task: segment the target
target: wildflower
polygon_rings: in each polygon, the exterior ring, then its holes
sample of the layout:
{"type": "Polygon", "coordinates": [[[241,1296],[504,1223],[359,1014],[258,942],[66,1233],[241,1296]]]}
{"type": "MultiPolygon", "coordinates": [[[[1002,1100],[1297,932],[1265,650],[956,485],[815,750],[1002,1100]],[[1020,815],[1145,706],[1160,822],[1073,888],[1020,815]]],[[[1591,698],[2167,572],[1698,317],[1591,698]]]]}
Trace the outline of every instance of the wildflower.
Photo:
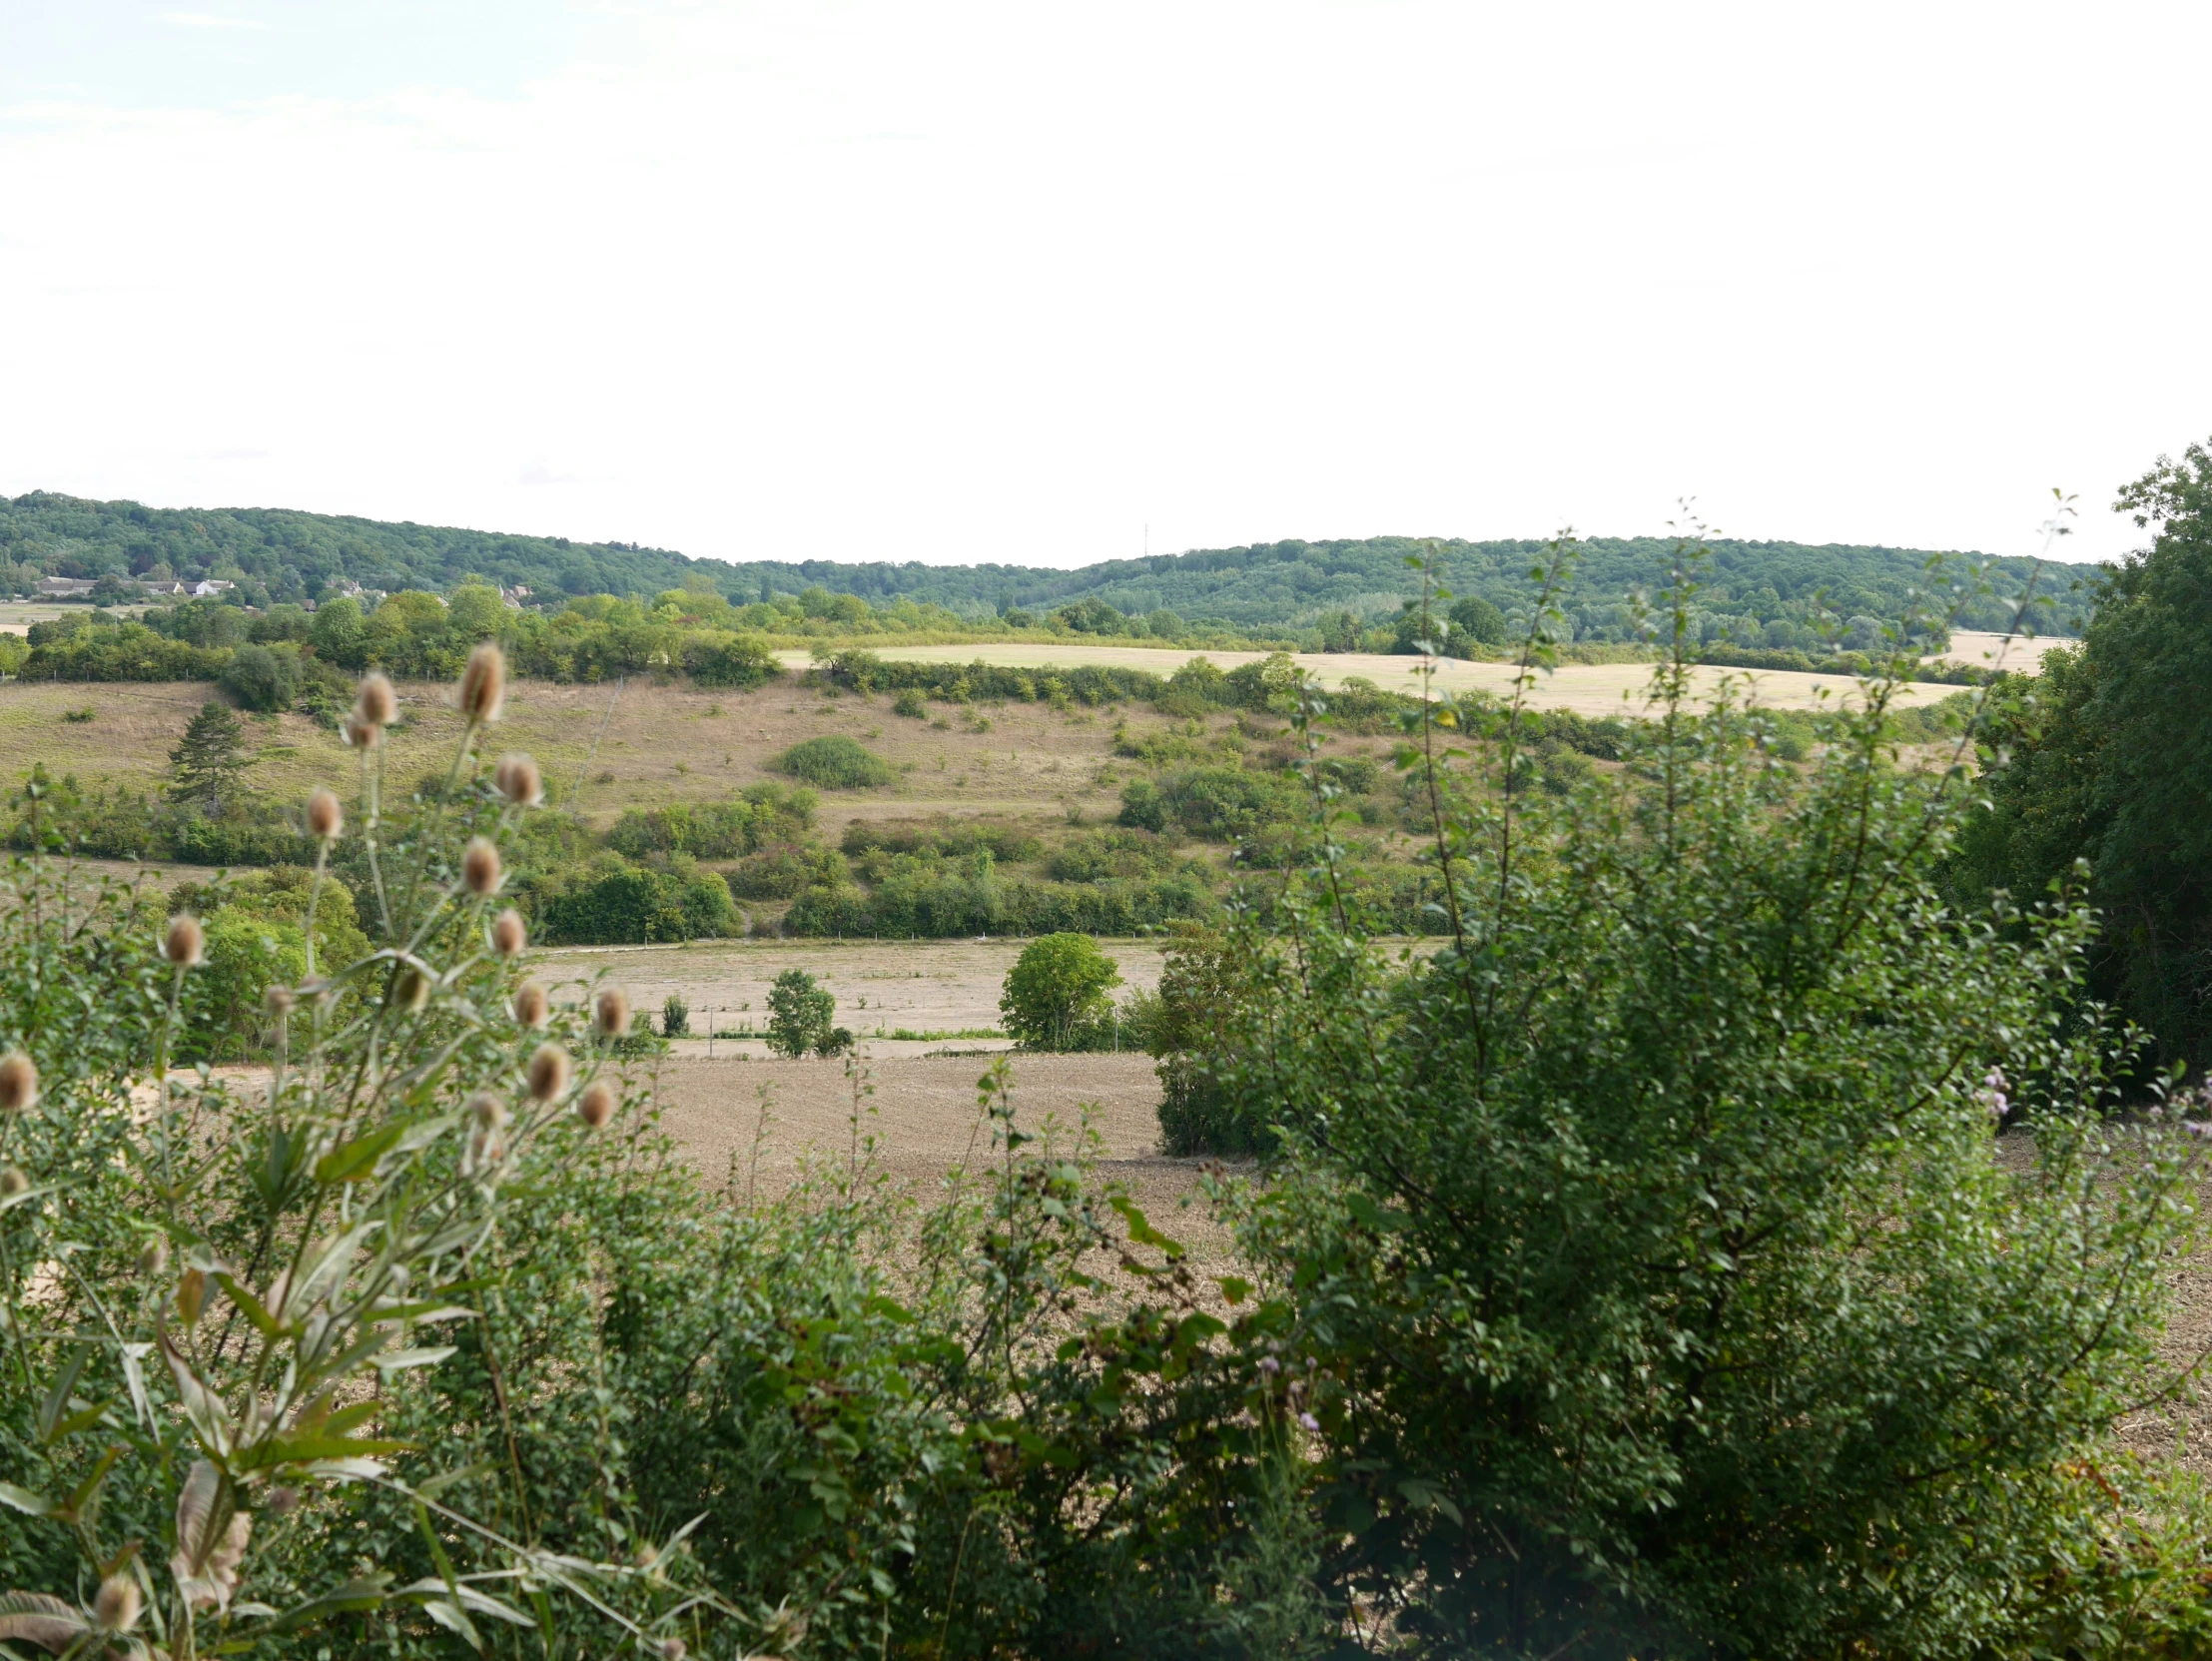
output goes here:
{"type": "Polygon", "coordinates": [[[39,1077],[36,1067],[24,1052],[15,1050],[0,1058],[0,1112],[12,1114],[26,1112],[36,1105],[39,1095],[39,1077]]]}
{"type": "Polygon", "coordinates": [[[93,1609],[94,1622],[101,1630],[116,1633],[128,1632],[136,1625],[142,1612],[142,1594],[135,1580],[126,1573],[120,1571],[105,1577],[95,1597],[93,1609]]]}
{"type": "Polygon", "coordinates": [[[520,954],[526,945],[527,937],[526,925],[518,912],[510,908],[501,912],[493,922],[491,934],[493,946],[501,957],[510,959],[520,954]]]}
{"type": "Polygon", "coordinates": [[[570,1075],[570,1059],[566,1051],[556,1044],[547,1043],[539,1046],[530,1058],[527,1068],[527,1082],[530,1095],[539,1102],[550,1102],[566,1088],[570,1075]]]}
{"type": "Polygon", "coordinates": [[[481,836],[470,839],[464,851],[462,865],[463,881],[469,892],[481,897],[495,893],[502,880],[501,862],[496,846],[481,836]]]}
{"type": "Polygon", "coordinates": [[[1310,1432],[1317,1432],[1321,1429],[1318,1419],[1310,1412],[1304,1412],[1297,1417],[1300,1427],[1310,1432]]]}
{"type": "Polygon", "coordinates": [[[198,919],[188,913],[181,913],[170,920],[163,942],[163,955],[168,962],[180,968],[197,966],[202,960],[205,942],[204,931],[198,919]]]}
{"type": "Polygon", "coordinates": [[[2007,1081],[2000,1067],[1993,1065],[1984,1077],[1981,1099],[1991,1118],[2001,1122],[2008,1108],[2007,1081]]]}
{"type": "Polygon", "coordinates": [[[579,1119],[588,1129],[595,1130],[602,1128],[610,1118],[615,1106],[614,1092],[604,1082],[595,1082],[582,1093],[576,1104],[576,1112],[579,1119]]]}
{"type": "Polygon", "coordinates": [[[494,775],[495,784],[501,795],[511,804],[519,806],[536,806],[542,799],[542,782],[538,766],[529,755],[516,753],[503,756],[498,763],[494,775]]]}
{"type": "Polygon", "coordinates": [[[1280,1370],[1280,1362],[1274,1357],[1270,1355],[1261,1357],[1258,1363],[1258,1368],[1262,1373],[1271,1377],[1280,1370]]]}
{"type": "Polygon", "coordinates": [[[499,719],[503,701],[505,667],[502,653],[496,642],[486,641],[477,646],[471,654],[463,671],[458,690],[459,707],[472,723],[489,723],[499,719]]]}
{"type": "Polygon", "coordinates": [[[537,982],[529,981],[523,983],[516,991],[513,1002],[513,1012],[518,1025],[531,1030],[543,1029],[549,1017],[549,1001],[545,990],[537,982]]]}
{"type": "Polygon", "coordinates": [[[330,789],[319,787],[310,797],[307,813],[308,824],[312,834],[325,843],[338,840],[344,829],[344,811],[339,799],[330,789]]]}
{"type": "Polygon", "coordinates": [[[606,988],[597,993],[593,1004],[595,1026],[602,1035],[610,1037],[619,1036],[626,1032],[630,1024],[630,1011],[626,994],[617,989],[606,988]]]}
{"type": "Polygon", "coordinates": [[[396,697],[390,681],[379,671],[369,671],[359,684],[355,717],[368,727],[379,729],[393,721],[396,714],[396,697]]]}

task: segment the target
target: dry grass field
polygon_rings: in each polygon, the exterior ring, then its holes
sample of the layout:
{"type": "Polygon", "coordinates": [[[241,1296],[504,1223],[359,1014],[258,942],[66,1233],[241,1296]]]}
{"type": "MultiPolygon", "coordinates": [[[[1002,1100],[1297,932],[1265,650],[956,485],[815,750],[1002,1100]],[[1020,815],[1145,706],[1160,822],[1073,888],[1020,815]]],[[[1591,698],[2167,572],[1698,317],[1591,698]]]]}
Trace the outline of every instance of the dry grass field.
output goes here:
{"type": "MultiPolygon", "coordinates": [[[[887,696],[826,696],[785,679],[745,693],[634,681],[621,688],[525,682],[512,687],[493,745],[536,755],[556,794],[601,826],[627,808],[726,798],[735,789],[772,777],[771,760],[797,741],[827,733],[846,733],[886,759],[899,776],[885,789],[828,794],[821,821],[833,841],[850,819],[953,815],[1062,822],[1072,813],[1096,823],[1117,812],[1119,786],[1134,770],[1111,754],[1116,721],[1138,734],[1173,723],[1147,708],[1057,713],[1045,705],[1010,703],[961,712],[935,704],[928,720],[894,716],[887,696]]],[[[149,790],[167,775],[169,752],[213,688],[199,683],[10,683],[0,691],[0,778],[15,779],[37,762],[89,785],[117,782],[149,790]],[[89,722],[64,719],[89,709],[89,722]]],[[[284,800],[301,801],[316,784],[331,783],[350,795],[358,775],[359,757],[306,716],[244,716],[253,762],[247,782],[284,800]]],[[[389,735],[386,784],[405,788],[446,766],[461,725],[444,684],[401,687],[406,721],[389,735]]],[[[1218,716],[1207,725],[1216,734],[1234,728],[1234,717],[1218,716]]],[[[1347,738],[1344,748],[1373,747],[1347,738]]]]}
{"type": "MultiPolygon", "coordinates": [[[[1118,666],[1170,674],[1193,656],[1204,656],[1224,671],[1265,656],[1260,652],[1050,643],[986,643],[970,646],[894,646],[875,652],[886,661],[973,662],[1024,668],[1118,666]]],[[[1641,715],[1652,667],[1634,664],[1568,664],[1540,676],[1530,698],[1534,708],[1569,710],[1586,716],[1641,715]]],[[[1778,708],[1813,709],[1855,696],[1856,680],[1846,675],[1700,668],[1693,675],[1701,691],[1710,691],[1727,678],[1741,691],[1748,684],[1760,702],[1778,708]]],[[[1330,686],[1357,675],[1393,692],[1419,693],[1418,659],[1397,654],[1296,654],[1292,660],[1330,686]]],[[[1514,665],[1444,659],[1437,662],[1435,686],[1453,692],[1484,691],[1509,696],[1517,670],[1514,665]]],[[[1955,688],[1916,683],[1903,689],[1902,704],[1933,701],[1955,688]]],[[[812,661],[807,653],[782,654],[793,667],[812,661]]]]}

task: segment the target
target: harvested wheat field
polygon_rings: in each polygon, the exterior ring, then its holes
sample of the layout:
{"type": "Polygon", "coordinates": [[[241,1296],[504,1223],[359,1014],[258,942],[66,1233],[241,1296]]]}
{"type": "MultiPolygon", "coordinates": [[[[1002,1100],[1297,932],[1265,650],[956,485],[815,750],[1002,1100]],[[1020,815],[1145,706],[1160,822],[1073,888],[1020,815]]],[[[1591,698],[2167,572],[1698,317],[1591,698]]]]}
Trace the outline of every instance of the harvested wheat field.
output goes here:
{"type": "MultiPolygon", "coordinates": [[[[856,1086],[860,1088],[860,1135],[874,1138],[873,1166],[916,1195],[925,1196],[954,1168],[988,1164],[992,1150],[990,1128],[979,1107],[978,1083],[993,1058],[975,1053],[860,1057],[851,1069],[834,1061],[710,1062],[693,1055],[670,1059],[657,1072],[664,1127],[711,1182],[730,1181],[735,1197],[782,1192],[810,1159],[843,1166],[853,1157],[856,1086]]],[[[1168,1158],[1158,1153],[1156,1111],[1160,1093],[1150,1057],[1139,1055],[1020,1055],[1011,1061],[1018,1126],[1032,1133],[1071,1137],[1086,1113],[1101,1140],[1099,1178],[1124,1188],[1155,1225],[1189,1247],[1194,1268],[1227,1266],[1227,1234],[1207,1216],[1196,1182],[1205,1160],[1168,1158]]]]}
{"type": "MultiPolygon", "coordinates": [[[[1116,666],[1167,675],[1197,655],[1225,670],[1263,658],[1265,652],[1022,642],[951,646],[887,646],[874,652],[885,661],[981,663],[1026,668],[1116,666]]],[[[1537,709],[1563,709],[1587,716],[1642,715],[1653,668],[1649,663],[1569,664],[1538,674],[1528,702],[1537,709]]],[[[1857,681],[1852,676],[1781,670],[1693,669],[1693,684],[1701,695],[1717,689],[1724,677],[1768,707],[1798,709],[1833,707],[1856,695],[1857,681]]],[[[1359,676],[1387,690],[1417,694],[1422,688],[1418,657],[1359,653],[1294,654],[1293,661],[1329,687],[1359,676]]],[[[1518,670],[1514,664],[1436,659],[1434,685],[1440,690],[1510,695],[1518,670]]],[[[1896,701],[1900,706],[1933,701],[1957,689],[1946,685],[1913,682],[1901,688],[1896,701]]],[[[794,667],[811,660],[806,653],[784,653],[794,667]]]]}

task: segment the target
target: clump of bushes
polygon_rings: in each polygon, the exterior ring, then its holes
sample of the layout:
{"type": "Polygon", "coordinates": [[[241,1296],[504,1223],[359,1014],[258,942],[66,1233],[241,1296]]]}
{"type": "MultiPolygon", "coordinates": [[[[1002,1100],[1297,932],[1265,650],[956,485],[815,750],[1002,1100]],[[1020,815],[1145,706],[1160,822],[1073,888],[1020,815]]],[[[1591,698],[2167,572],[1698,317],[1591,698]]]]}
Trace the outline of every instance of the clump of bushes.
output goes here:
{"type": "Polygon", "coordinates": [[[874,788],[889,784],[893,776],[889,765],[848,736],[833,733],[806,740],[788,749],[776,758],[774,766],[820,789],[855,789],[874,788]]]}

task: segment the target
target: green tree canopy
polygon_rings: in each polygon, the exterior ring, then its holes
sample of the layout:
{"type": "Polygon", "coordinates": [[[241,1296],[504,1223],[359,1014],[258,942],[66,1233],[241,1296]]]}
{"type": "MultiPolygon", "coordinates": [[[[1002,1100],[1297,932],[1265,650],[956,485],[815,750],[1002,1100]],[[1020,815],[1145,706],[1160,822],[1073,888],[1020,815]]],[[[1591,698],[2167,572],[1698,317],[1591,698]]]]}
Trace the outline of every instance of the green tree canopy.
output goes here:
{"type": "Polygon", "coordinates": [[[1060,932],[1042,937],[1027,945],[1005,981],[1000,1005],[1005,1030],[1016,1040],[1035,1049],[1062,1047],[1081,1024],[1106,1012],[1108,990],[1122,983],[1117,968],[1090,935],[1060,932]]]}
{"type": "Polygon", "coordinates": [[[795,1059],[810,1053],[830,1054],[836,1049],[835,996],[817,984],[813,976],[802,970],[794,969],[783,972],[771,986],[767,1001],[771,1012],[766,1042],[779,1054],[795,1059]]]}
{"type": "Polygon", "coordinates": [[[197,807],[214,817],[222,812],[222,803],[235,795],[241,776],[250,759],[244,750],[242,723],[227,705],[208,701],[191,720],[178,746],[170,752],[172,779],[169,791],[172,801],[197,807]]]}
{"type": "Polygon", "coordinates": [[[2088,896],[2105,921],[2095,958],[2097,985],[2155,1034],[2165,1055],[2202,1067],[2212,1056],[2212,450],[2191,444],[2179,461],[2166,458],[2121,492],[2116,506],[2154,534],[2150,546],[2106,573],[2080,647],[2048,653],[2038,681],[2008,688],[1988,753],[1988,812],[1969,832],[1955,867],[1965,893],[2008,889],[2020,904],[2034,903],[2085,859],[2091,874],[2088,896]]]}

